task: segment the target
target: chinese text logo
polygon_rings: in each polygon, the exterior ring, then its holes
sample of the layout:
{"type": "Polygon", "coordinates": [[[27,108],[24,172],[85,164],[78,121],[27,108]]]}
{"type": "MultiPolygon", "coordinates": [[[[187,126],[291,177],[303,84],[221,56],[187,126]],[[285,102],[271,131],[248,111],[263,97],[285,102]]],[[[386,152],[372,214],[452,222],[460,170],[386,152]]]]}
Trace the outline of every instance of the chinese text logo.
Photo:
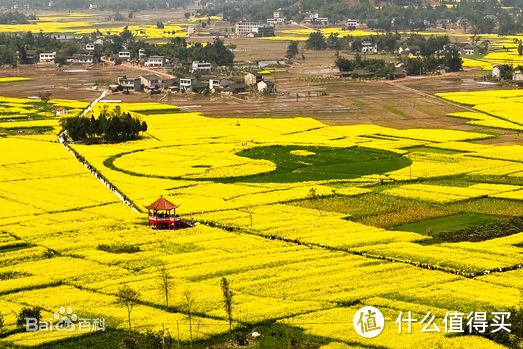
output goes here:
{"type": "Polygon", "coordinates": [[[380,334],[384,327],[384,318],[382,314],[378,309],[371,306],[365,306],[357,311],[354,317],[353,322],[354,327],[358,334],[366,338],[372,338],[380,334]]]}

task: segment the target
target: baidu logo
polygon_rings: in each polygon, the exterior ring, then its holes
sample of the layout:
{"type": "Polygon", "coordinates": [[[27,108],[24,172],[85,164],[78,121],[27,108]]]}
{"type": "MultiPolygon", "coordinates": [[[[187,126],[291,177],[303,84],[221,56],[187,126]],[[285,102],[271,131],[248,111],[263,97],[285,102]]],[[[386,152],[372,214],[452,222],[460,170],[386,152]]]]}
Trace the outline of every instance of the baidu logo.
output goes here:
{"type": "Polygon", "coordinates": [[[72,308],[61,306],[59,310],[53,314],[49,321],[42,321],[35,318],[26,318],[26,332],[43,331],[53,331],[62,332],[66,331],[70,332],[75,331],[90,332],[102,330],[103,332],[105,329],[105,319],[80,318],[74,313],[72,308]]]}

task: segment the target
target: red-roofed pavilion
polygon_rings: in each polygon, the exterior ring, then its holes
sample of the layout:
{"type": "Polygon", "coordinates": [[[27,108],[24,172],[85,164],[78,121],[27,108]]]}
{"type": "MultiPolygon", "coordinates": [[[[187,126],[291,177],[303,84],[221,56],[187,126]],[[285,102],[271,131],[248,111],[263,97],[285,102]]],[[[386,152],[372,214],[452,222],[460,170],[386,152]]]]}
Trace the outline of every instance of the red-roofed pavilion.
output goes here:
{"type": "Polygon", "coordinates": [[[151,204],[147,206],[145,206],[148,210],[149,219],[148,220],[148,225],[155,229],[172,230],[176,230],[176,224],[177,218],[174,210],[180,206],[176,205],[170,202],[161,196],[161,197],[151,204]]]}

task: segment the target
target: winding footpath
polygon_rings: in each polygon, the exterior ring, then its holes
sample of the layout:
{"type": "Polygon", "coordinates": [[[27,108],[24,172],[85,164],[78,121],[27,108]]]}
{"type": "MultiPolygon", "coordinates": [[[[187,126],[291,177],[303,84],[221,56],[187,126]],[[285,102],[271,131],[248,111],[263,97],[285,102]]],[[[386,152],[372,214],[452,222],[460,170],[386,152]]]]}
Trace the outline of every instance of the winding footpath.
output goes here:
{"type": "MultiPolygon", "coordinates": [[[[65,131],[62,131],[58,136],[59,143],[63,145],[68,151],[72,153],[79,162],[91,172],[95,177],[118,197],[120,201],[121,201],[135,211],[140,213],[141,212],[135,204],[127,197],[115,186],[106,178],[93,166],[81,155],[72,148],[71,148],[69,144],[65,138],[65,131]]],[[[108,91],[104,90],[100,96],[96,99],[83,111],[78,115],[82,116],[86,115],[92,108],[92,107],[106,96],[108,91]]]]}

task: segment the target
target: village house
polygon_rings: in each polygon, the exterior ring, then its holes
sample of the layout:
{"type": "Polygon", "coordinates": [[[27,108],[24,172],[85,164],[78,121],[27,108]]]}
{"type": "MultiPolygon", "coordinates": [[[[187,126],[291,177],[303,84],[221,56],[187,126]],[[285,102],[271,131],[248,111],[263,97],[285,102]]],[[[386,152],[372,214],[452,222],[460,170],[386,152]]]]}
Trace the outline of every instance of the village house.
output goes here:
{"type": "Polygon", "coordinates": [[[377,44],[374,44],[368,41],[364,41],[362,44],[361,51],[363,53],[378,53],[378,51],[377,44]]]}
{"type": "Polygon", "coordinates": [[[193,61],[191,67],[191,72],[193,73],[197,71],[211,71],[211,63],[205,62],[193,61]]]}
{"type": "Polygon", "coordinates": [[[165,66],[165,62],[166,60],[164,56],[150,56],[146,61],[144,64],[146,67],[161,67],[165,66]]]}
{"type": "Polygon", "coordinates": [[[243,77],[230,77],[228,78],[220,79],[219,83],[220,87],[220,92],[237,93],[241,92],[245,92],[246,88],[246,86],[243,77]]]}
{"type": "Polygon", "coordinates": [[[151,75],[140,76],[141,83],[144,87],[145,89],[154,90],[160,89],[162,84],[162,80],[160,77],[151,74],[151,75]]]}
{"type": "Polygon", "coordinates": [[[127,78],[127,76],[119,76],[117,82],[118,80],[118,86],[120,90],[124,90],[129,91],[129,90],[138,91],[142,91],[142,83],[140,78],[139,77],[133,78],[127,78]]]}
{"type": "Polygon", "coordinates": [[[86,43],[85,50],[90,51],[94,51],[96,46],[95,45],[94,43],[88,43],[87,45],[86,43]]]}
{"type": "Polygon", "coordinates": [[[255,37],[265,37],[274,36],[274,27],[254,22],[240,22],[235,25],[235,30],[236,34],[241,35],[245,35],[255,37]]]}
{"type": "Polygon", "coordinates": [[[188,91],[192,89],[194,87],[192,86],[197,86],[199,83],[198,79],[197,79],[193,77],[189,77],[185,78],[180,78],[179,81],[179,85],[180,91],[188,91]]]}
{"type": "Polygon", "coordinates": [[[286,18],[284,17],[283,12],[282,12],[278,10],[273,12],[273,18],[268,18],[267,20],[267,24],[272,24],[272,25],[276,24],[280,24],[285,23],[286,18]]]}
{"type": "Polygon", "coordinates": [[[40,63],[55,63],[56,53],[57,52],[52,52],[50,53],[40,53],[39,59],[40,63]]]}
{"type": "Polygon", "coordinates": [[[39,53],[37,50],[29,49],[25,51],[25,58],[27,63],[35,63],[39,57],[39,53]]]}
{"type": "Polygon", "coordinates": [[[127,61],[131,59],[132,57],[132,55],[130,51],[122,51],[118,52],[118,58],[121,60],[127,60],[127,61]]]}
{"type": "Polygon", "coordinates": [[[139,59],[142,59],[146,57],[146,53],[145,49],[141,48],[140,48],[138,52],[139,59]]]}
{"type": "Polygon", "coordinates": [[[304,18],[303,22],[306,23],[310,24],[323,25],[328,25],[329,21],[328,18],[324,17],[319,17],[319,14],[317,13],[313,13],[315,14],[311,14],[305,18],[304,18]]]}
{"type": "Polygon", "coordinates": [[[69,113],[68,109],[67,109],[63,107],[60,107],[55,110],[55,114],[56,116],[61,115],[67,114],[69,113]]]}
{"type": "Polygon", "coordinates": [[[354,29],[360,25],[358,21],[354,19],[347,19],[347,23],[346,21],[347,27],[348,27],[352,29],[354,29]]]}
{"type": "Polygon", "coordinates": [[[248,72],[244,77],[244,81],[247,86],[251,86],[256,84],[263,80],[263,78],[261,74],[254,74],[250,72],[248,72]]]}
{"type": "Polygon", "coordinates": [[[461,54],[466,55],[474,55],[479,53],[479,48],[476,46],[466,45],[468,46],[463,47],[460,51],[461,54]]]}
{"type": "Polygon", "coordinates": [[[209,90],[214,91],[215,91],[221,88],[220,81],[220,79],[216,77],[215,77],[208,79],[209,89],[209,90]]]}
{"type": "Polygon", "coordinates": [[[93,63],[94,61],[94,57],[93,55],[83,54],[73,54],[73,55],[65,60],[69,63],[93,63]]]}
{"type": "Polygon", "coordinates": [[[492,69],[491,74],[493,78],[502,79],[504,76],[506,71],[512,70],[510,69],[512,68],[508,65],[497,64],[499,65],[494,65],[492,69]]]}
{"type": "Polygon", "coordinates": [[[257,88],[259,92],[263,92],[274,93],[276,92],[275,84],[269,81],[263,81],[263,80],[257,83],[257,88]]]}
{"type": "Polygon", "coordinates": [[[514,83],[518,85],[519,86],[523,86],[523,73],[520,69],[513,71],[512,79],[514,83]]]}
{"type": "Polygon", "coordinates": [[[179,89],[179,78],[174,78],[170,79],[166,79],[162,81],[162,87],[165,91],[165,89],[173,91],[178,91],[179,89]]]}

